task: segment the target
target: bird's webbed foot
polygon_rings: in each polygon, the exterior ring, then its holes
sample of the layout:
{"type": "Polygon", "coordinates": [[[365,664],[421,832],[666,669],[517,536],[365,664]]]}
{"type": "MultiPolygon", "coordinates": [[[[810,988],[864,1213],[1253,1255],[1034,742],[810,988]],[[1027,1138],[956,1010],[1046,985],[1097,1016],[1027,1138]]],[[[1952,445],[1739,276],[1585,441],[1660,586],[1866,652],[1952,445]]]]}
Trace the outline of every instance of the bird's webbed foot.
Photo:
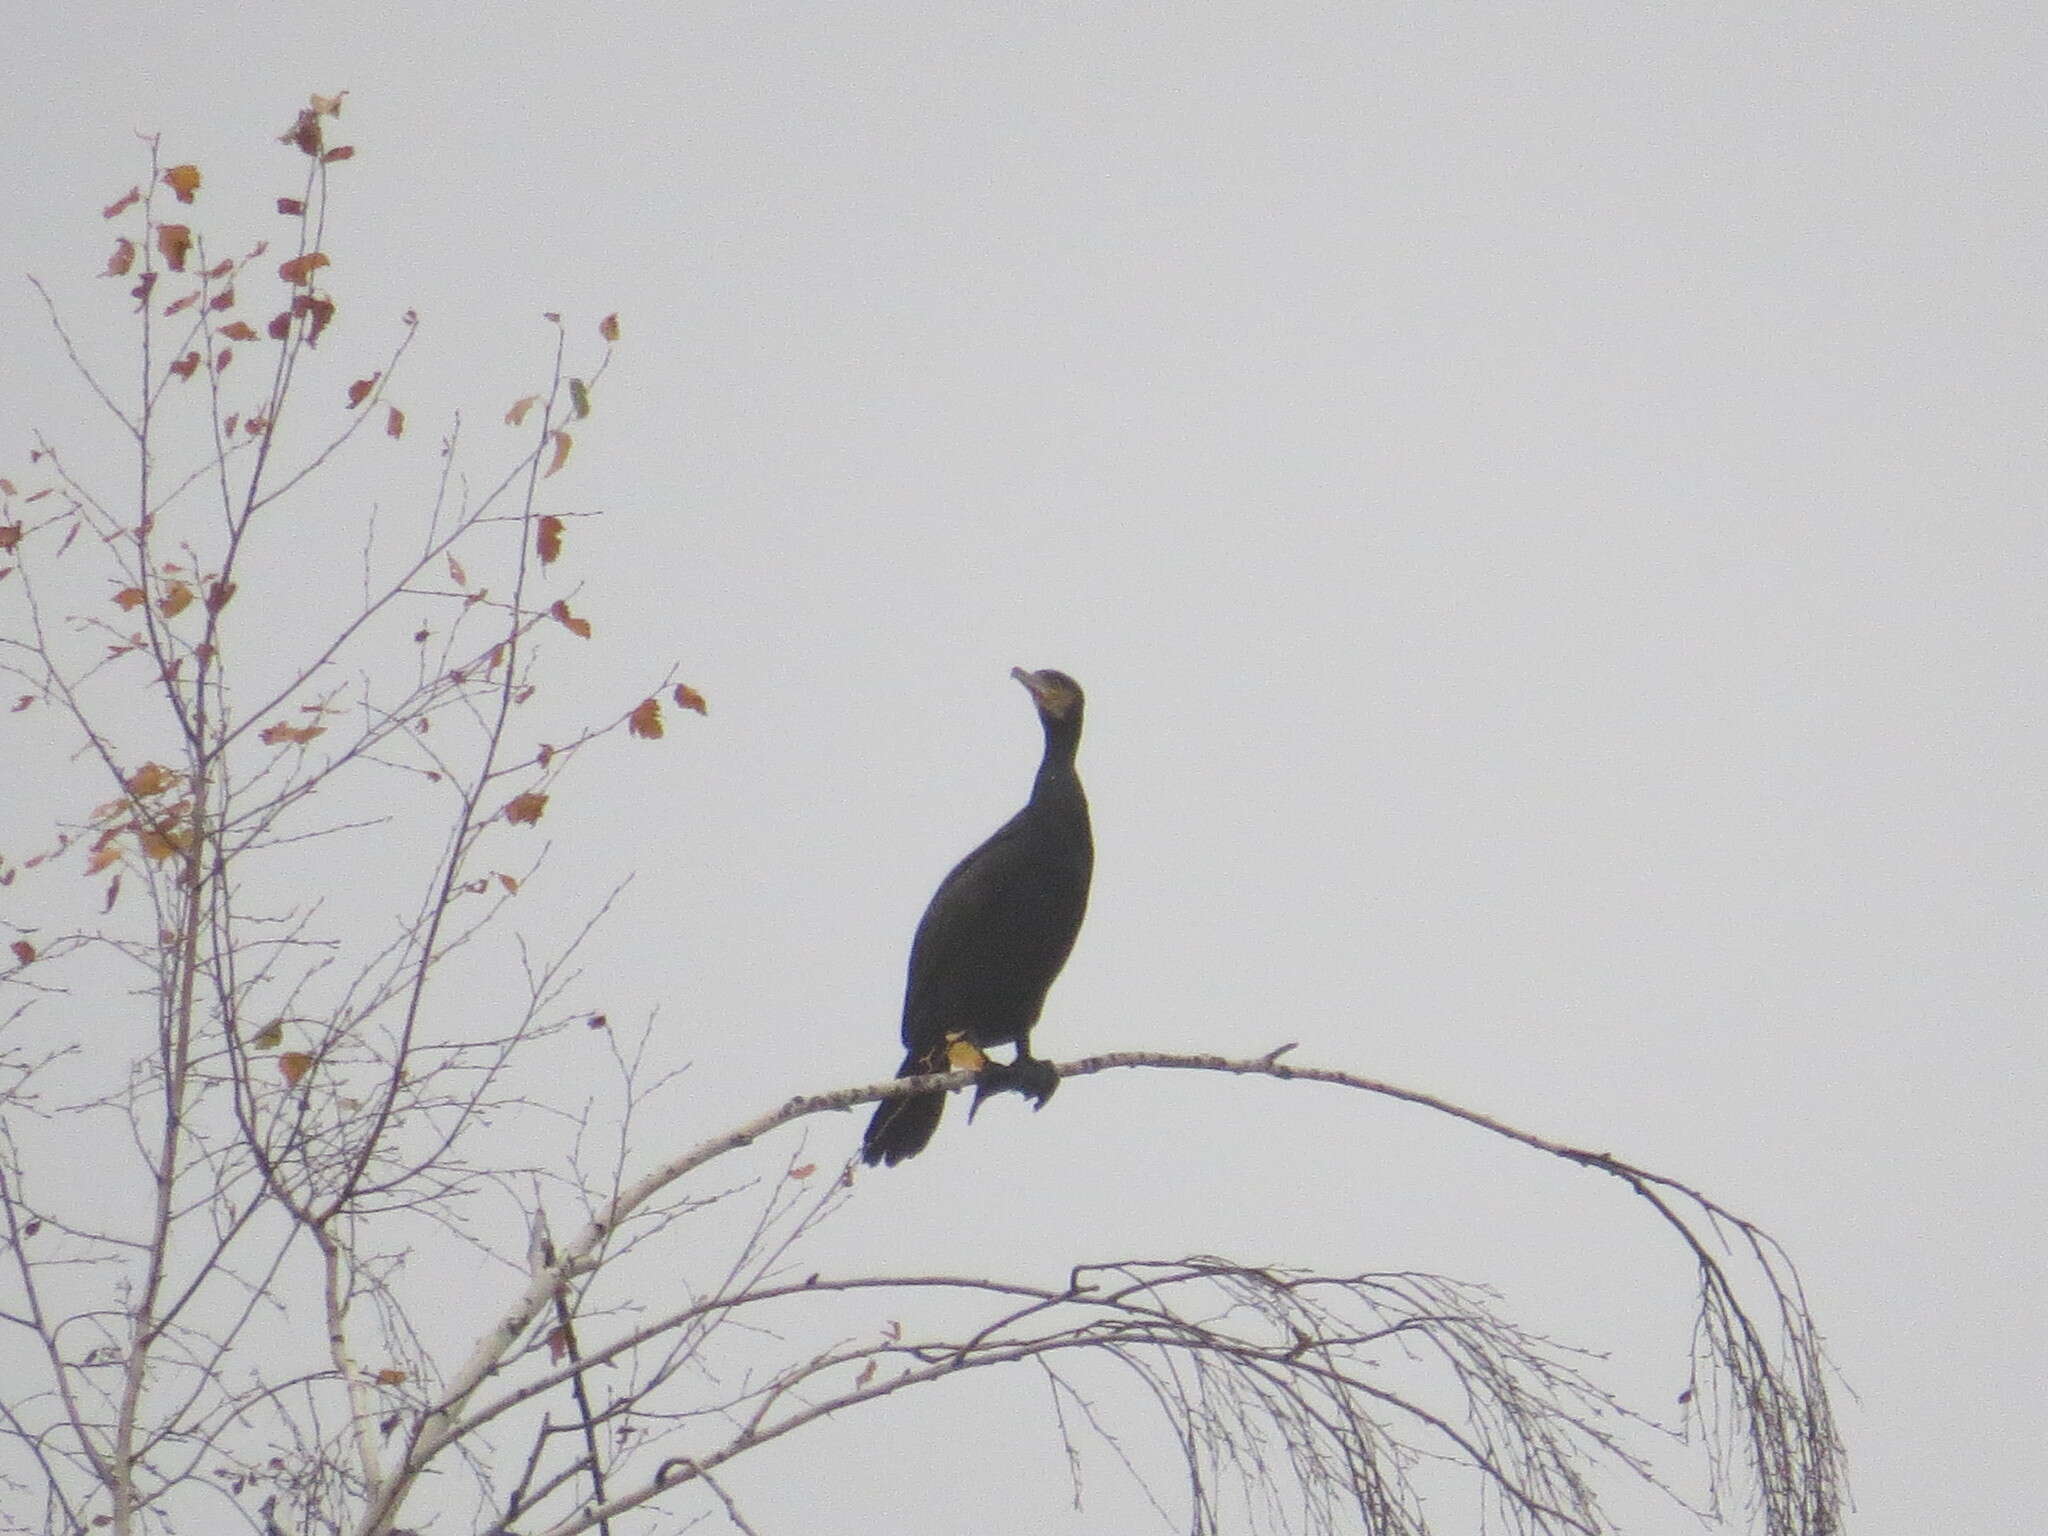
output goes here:
{"type": "Polygon", "coordinates": [[[1058,1087],[1059,1075],[1051,1062],[1024,1054],[1021,1048],[1015,1061],[1006,1064],[990,1059],[980,1070],[969,1114],[970,1123],[982,1100],[990,1096],[1006,1092],[1016,1092],[1031,1100],[1035,1109],[1042,1108],[1058,1087]]]}

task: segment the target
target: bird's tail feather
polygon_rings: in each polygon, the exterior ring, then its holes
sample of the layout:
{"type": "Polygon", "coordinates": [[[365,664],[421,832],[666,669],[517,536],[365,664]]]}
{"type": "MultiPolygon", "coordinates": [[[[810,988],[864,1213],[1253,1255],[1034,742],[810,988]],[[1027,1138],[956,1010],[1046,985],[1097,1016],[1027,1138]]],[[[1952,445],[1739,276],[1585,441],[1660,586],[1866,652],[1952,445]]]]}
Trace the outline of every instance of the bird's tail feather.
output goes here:
{"type": "MultiPolygon", "coordinates": [[[[942,1092],[885,1099],[879,1103],[864,1136],[861,1153],[864,1163],[893,1165],[917,1154],[928,1144],[941,1121],[947,1095],[942,1092]]],[[[942,1047],[933,1061],[914,1051],[907,1055],[897,1075],[902,1078],[947,1070],[942,1047]]]]}

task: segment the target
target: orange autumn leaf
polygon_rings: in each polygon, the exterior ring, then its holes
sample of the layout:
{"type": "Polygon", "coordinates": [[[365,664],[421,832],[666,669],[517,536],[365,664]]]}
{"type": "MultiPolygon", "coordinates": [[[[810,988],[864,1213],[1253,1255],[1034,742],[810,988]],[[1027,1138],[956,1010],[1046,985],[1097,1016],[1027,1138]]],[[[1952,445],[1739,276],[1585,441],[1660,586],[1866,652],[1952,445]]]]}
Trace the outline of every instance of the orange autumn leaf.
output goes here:
{"type": "Polygon", "coordinates": [[[19,965],[26,966],[35,960],[37,952],[32,944],[25,940],[17,940],[10,946],[11,952],[19,965]]]}
{"type": "Polygon", "coordinates": [[[628,717],[629,732],[634,736],[649,739],[659,739],[665,734],[659,699],[649,697],[636,706],[628,717]]]}
{"type": "Polygon", "coordinates": [[[282,721],[271,724],[259,733],[259,740],[268,745],[281,745],[286,744],[305,745],[320,734],[324,733],[325,727],[318,725],[294,726],[282,721]]]}
{"type": "Polygon", "coordinates": [[[205,601],[206,610],[210,613],[217,614],[231,601],[237,590],[237,584],[231,581],[215,580],[208,585],[205,601]]]}
{"type": "Polygon", "coordinates": [[[549,797],[544,793],[529,790],[516,797],[504,806],[504,815],[509,823],[533,825],[541,818],[549,797]]]}
{"type": "Polygon", "coordinates": [[[581,638],[589,639],[592,634],[592,627],[588,621],[572,614],[564,600],[557,600],[549,609],[550,616],[554,618],[572,633],[581,638]]]}
{"type": "Polygon", "coordinates": [[[323,253],[315,251],[288,259],[280,264],[278,270],[280,278],[289,283],[296,285],[307,283],[312,273],[331,264],[330,259],[323,253]]]}
{"type": "Polygon", "coordinates": [[[137,254],[137,248],[131,240],[124,237],[117,240],[117,244],[102,274],[106,276],[125,276],[131,269],[137,254]]]}
{"type": "Polygon", "coordinates": [[[543,565],[552,564],[560,557],[565,524],[559,516],[547,515],[539,520],[536,533],[536,552],[543,565]]]}
{"type": "Polygon", "coordinates": [[[324,153],[321,157],[322,164],[329,164],[352,158],[355,152],[353,146],[341,146],[324,153]]]}
{"type": "Polygon", "coordinates": [[[171,189],[180,203],[191,204],[202,180],[200,171],[195,165],[183,164],[168,168],[162,175],[163,183],[171,189]]]}
{"type": "Polygon", "coordinates": [[[98,873],[118,861],[120,857],[119,848],[112,843],[108,843],[95,851],[90,857],[85,874],[89,877],[98,873]]]}
{"type": "Polygon", "coordinates": [[[182,271],[192,246],[192,232],[189,226],[178,224],[161,224],[157,230],[157,247],[172,271],[182,271]]]}
{"type": "Polygon", "coordinates": [[[125,611],[131,610],[141,605],[147,600],[145,590],[139,586],[130,586],[117,593],[113,599],[119,607],[125,611]]]}
{"type": "Polygon", "coordinates": [[[346,97],[349,93],[346,88],[329,97],[314,93],[309,94],[310,109],[317,114],[334,117],[338,117],[346,97]]]}
{"type": "Polygon", "coordinates": [[[499,872],[496,877],[507,894],[516,894],[519,888],[520,883],[516,878],[499,872]]]}
{"type": "Polygon", "coordinates": [[[672,692],[673,701],[680,707],[708,716],[708,704],[702,695],[696,690],[684,684],[677,684],[672,692]]]}
{"type": "Polygon", "coordinates": [[[599,329],[601,337],[607,341],[616,342],[620,335],[619,316],[615,312],[606,316],[600,323],[599,329]]]}
{"type": "Polygon", "coordinates": [[[554,451],[547,469],[543,473],[544,478],[555,474],[563,467],[571,451],[572,443],[569,433],[558,430],[551,434],[554,444],[554,451]]]}
{"type": "Polygon", "coordinates": [[[801,1180],[810,1178],[816,1171],[816,1163],[808,1163],[790,1169],[787,1176],[792,1179],[801,1180]]]}
{"type": "Polygon", "coordinates": [[[384,1368],[376,1372],[374,1379],[377,1385],[394,1386],[404,1383],[408,1378],[408,1373],[402,1369],[390,1368],[384,1368]]]}
{"type": "Polygon", "coordinates": [[[546,1340],[551,1363],[559,1363],[568,1353],[571,1341],[569,1327],[565,1324],[558,1326],[549,1333],[546,1340]]]}
{"type": "Polygon", "coordinates": [[[173,822],[167,821],[155,827],[145,826],[137,828],[137,839],[143,853],[149,858],[158,862],[165,861],[181,851],[185,840],[183,835],[173,822]]]}
{"type": "Polygon", "coordinates": [[[163,312],[166,317],[172,316],[196,303],[200,293],[196,290],[167,306],[163,312]]]}
{"type": "Polygon", "coordinates": [[[139,187],[131,187],[129,193],[102,209],[103,217],[109,219],[116,217],[141,199],[139,187]]]}
{"type": "Polygon", "coordinates": [[[174,777],[169,770],[150,760],[124,780],[124,786],[130,795],[140,798],[145,798],[161,794],[174,783],[174,777]]]}
{"type": "Polygon", "coordinates": [[[195,595],[190,587],[181,581],[174,581],[167,588],[157,604],[159,612],[166,619],[175,617],[193,602],[195,595]]]}
{"type": "Polygon", "coordinates": [[[0,524],[0,553],[14,550],[19,544],[24,530],[20,522],[0,524]]]}
{"type": "Polygon", "coordinates": [[[183,357],[169,365],[169,372],[182,379],[189,380],[196,372],[201,362],[201,355],[196,351],[190,351],[183,357]]]}
{"type": "Polygon", "coordinates": [[[219,334],[228,339],[240,341],[252,341],[258,338],[258,333],[244,321],[236,320],[220,328],[219,334]]]}
{"type": "Polygon", "coordinates": [[[233,307],[236,301],[236,296],[233,287],[229,286],[218,293],[208,301],[208,309],[216,313],[233,307]]]}
{"type": "Polygon", "coordinates": [[[508,410],[504,419],[508,425],[516,427],[522,424],[526,416],[539,399],[539,395],[528,395],[515,402],[508,410]]]}
{"type": "Polygon", "coordinates": [[[210,280],[217,281],[226,276],[233,270],[235,264],[232,259],[224,258],[207,269],[204,275],[210,280]]]}
{"type": "Polygon", "coordinates": [[[349,409],[359,406],[375,387],[381,376],[381,372],[353,382],[348,388],[347,398],[349,409]]]}
{"type": "Polygon", "coordinates": [[[315,1065],[315,1058],[309,1053],[293,1051],[282,1053],[278,1058],[279,1069],[288,1087],[296,1087],[315,1065]]]}

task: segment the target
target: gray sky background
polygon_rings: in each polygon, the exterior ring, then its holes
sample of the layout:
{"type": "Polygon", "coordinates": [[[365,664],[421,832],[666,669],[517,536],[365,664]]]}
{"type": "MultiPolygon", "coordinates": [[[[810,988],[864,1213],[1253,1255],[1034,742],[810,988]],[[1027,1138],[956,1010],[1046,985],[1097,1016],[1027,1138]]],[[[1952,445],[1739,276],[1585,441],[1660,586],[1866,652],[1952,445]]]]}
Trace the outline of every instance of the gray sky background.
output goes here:
{"type": "MultiPolygon", "coordinates": [[[[84,303],[108,237],[96,211],[138,178],[138,128],[205,170],[208,228],[263,233],[299,162],[271,141],[310,92],[348,88],[333,286],[362,357],[414,307],[424,326],[401,386],[421,463],[451,409],[486,423],[544,377],[555,309],[582,335],[617,309],[627,338],[561,493],[607,520],[575,530],[593,691],[671,655],[713,706],[658,749],[619,749],[549,812],[559,878],[587,893],[639,871],[591,961],[613,1016],[659,1015],[679,1061],[674,1149],[797,1090],[866,1081],[892,1069],[903,953],[931,886],[1024,795],[1038,738],[1010,665],[1064,667],[1086,685],[1099,866],[1091,919],[1037,1039],[1058,1058],[1123,1047],[1299,1055],[1410,1085],[1692,1181],[1786,1241],[1840,1366],[1859,1534],[2026,1530],[2038,1523],[2043,1326],[2042,688],[2048,26],[2033,5],[847,5],[277,9],[197,2],[172,12],[91,3],[15,20],[0,125],[11,212],[0,224],[0,460],[84,415],[22,272],[84,303]]],[[[1640,1298],[1687,1287],[1679,1257],[1621,1192],[1414,1112],[1247,1084],[1142,1077],[1076,1082],[1039,1117],[1008,1101],[860,1191],[825,1241],[836,1265],[1062,1273],[1068,1259],[1207,1251],[1482,1278],[1546,1332],[1618,1353],[1653,1406],[1683,1385],[1683,1315],[1640,1298]]],[[[902,1487],[877,1439],[959,1427],[905,1407],[883,1427],[838,1425],[742,1500],[765,1531],[861,1532],[902,1487]]],[[[1001,1531],[1131,1529],[1108,1471],[1086,1513],[1017,1497],[998,1458],[984,1480],[897,1510],[905,1529],[1001,1531]]],[[[810,1132],[835,1165],[858,1136],[852,1120],[810,1132]]],[[[1012,1433],[951,1406],[1001,1459],[1012,1433]]]]}

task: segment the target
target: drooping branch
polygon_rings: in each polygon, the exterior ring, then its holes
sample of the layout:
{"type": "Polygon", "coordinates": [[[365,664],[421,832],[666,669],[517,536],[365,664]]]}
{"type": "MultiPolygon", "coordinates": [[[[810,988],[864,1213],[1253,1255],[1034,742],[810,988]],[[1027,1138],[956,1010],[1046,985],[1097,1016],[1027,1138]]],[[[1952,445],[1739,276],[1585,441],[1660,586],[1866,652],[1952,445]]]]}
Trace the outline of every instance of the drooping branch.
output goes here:
{"type": "MultiPolygon", "coordinates": [[[[1615,1176],[1651,1206],[1691,1252],[1701,1274],[1699,1327],[1715,1401],[1726,1402],[1771,1536],[1832,1536],[1843,1500],[1842,1455],[1825,1392],[1826,1362],[1791,1265],[1770,1236],[1689,1185],[1602,1153],[1555,1141],[1438,1097],[1342,1070],[1294,1065],[1282,1060],[1295,1047],[1283,1046],[1261,1056],[1243,1058],[1151,1052],[1114,1052],[1056,1066],[1063,1079],[1117,1070],[1202,1071],[1315,1083],[1397,1100],[1443,1114],[1527,1148],[1615,1176]],[[1764,1286],[1760,1305],[1743,1300],[1747,1291],[1722,1256],[1733,1247],[1753,1261],[1764,1286]]],[[[703,1166],[801,1119],[910,1093],[964,1088],[977,1080],[974,1072],[960,1071],[799,1096],[692,1148],[629,1184],[529,1285],[448,1383],[437,1405],[419,1420],[402,1466],[385,1488],[385,1502],[366,1529],[379,1530],[402,1502],[407,1485],[443,1450],[506,1405],[468,1413],[476,1389],[499,1368],[563,1285],[596,1268],[612,1235],[656,1194],[703,1166]]],[[[518,1389],[518,1400],[570,1380],[584,1367],[677,1325],[671,1318],[591,1353],[581,1366],[552,1372],[518,1389]]]]}

